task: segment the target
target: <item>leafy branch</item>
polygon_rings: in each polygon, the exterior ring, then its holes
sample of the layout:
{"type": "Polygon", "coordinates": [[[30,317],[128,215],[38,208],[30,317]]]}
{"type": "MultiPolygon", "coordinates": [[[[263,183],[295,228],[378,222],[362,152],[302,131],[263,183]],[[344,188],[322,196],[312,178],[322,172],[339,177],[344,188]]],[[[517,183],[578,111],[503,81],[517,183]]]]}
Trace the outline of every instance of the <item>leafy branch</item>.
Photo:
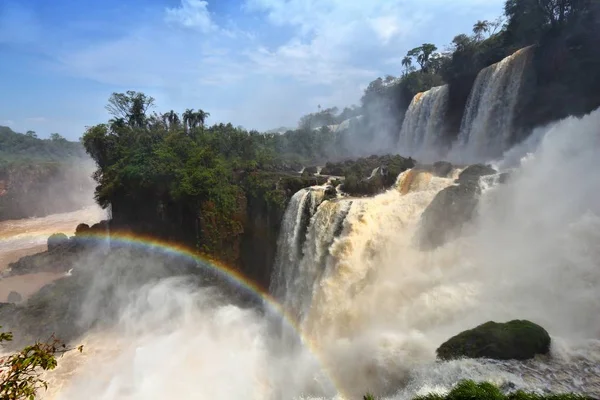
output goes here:
{"type": "MultiPolygon", "coordinates": [[[[57,356],[61,356],[65,353],[75,349],[69,347],[52,335],[46,342],[36,342],[35,344],[28,346],[16,353],[0,358],[0,400],[19,400],[26,399],[31,400],[35,399],[37,391],[42,388],[47,389],[48,385],[46,381],[41,378],[42,371],[53,370],[57,365],[57,356]]],[[[13,337],[12,332],[0,332],[0,343],[12,341],[13,337]]],[[[75,348],[80,352],[84,351],[82,345],[75,348]]]]}

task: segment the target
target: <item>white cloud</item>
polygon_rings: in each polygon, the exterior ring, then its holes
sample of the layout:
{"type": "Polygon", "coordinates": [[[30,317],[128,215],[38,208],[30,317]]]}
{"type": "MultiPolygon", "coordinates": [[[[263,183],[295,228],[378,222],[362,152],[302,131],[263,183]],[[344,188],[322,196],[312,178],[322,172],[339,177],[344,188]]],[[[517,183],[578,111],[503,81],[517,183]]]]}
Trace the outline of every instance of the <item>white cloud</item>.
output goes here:
{"type": "Polygon", "coordinates": [[[8,119],[6,120],[0,120],[0,125],[7,126],[13,126],[15,123],[15,121],[8,119]]]}
{"type": "Polygon", "coordinates": [[[165,18],[167,22],[178,24],[186,28],[196,29],[202,32],[207,33],[218,28],[212,20],[208,7],[208,2],[203,0],[181,0],[181,3],[179,7],[171,8],[167,8],[165,18]]]}
{"type": "Polygon", "coordinates": [[[377,17],[370,20],[372,28],[377,34],[380,39],[384,44],[390,42],[388,41],[401,31],[401,26],[396,16],[380,16],[382,17],[377,17]]]}
{"type": "Polygon", "coordinates": [[[128,33],[115,39],[89,43],[57,52],[63,71],[123,89],[142,90],[157,98],[160,109],[200,107],[212,113],[212,121],[226,120],[252,128],[267,128],[280,125],[294,125],[301,113],[313,111],[317,104],[343,107],[357,102],[364,87],[372,80],[387,74],[398,75],[401,69],[400,62],[407,50],[423,42],[448,43],[455,34],[470,30],[473,22],[482,15],[501,9],[502,0],[463,0],[450,4],[442,0],[246,0],[243,17],[218,15],[223,23],[218,26],[214,21],[207,0],[181,0],[178,7],[165,9],[160,21],[145,21],[130,28],[128,33]],[[168,29],[164,22],[189,29],[168,29]],[[471,13],[464,17],[452,18],[464,12],[471,13]],[[242,29],[237,24],[244,25],[244,21],[251,21],[242,29]],[[198,35],[198,31],[212,33],[208,35],[198,35]]]}

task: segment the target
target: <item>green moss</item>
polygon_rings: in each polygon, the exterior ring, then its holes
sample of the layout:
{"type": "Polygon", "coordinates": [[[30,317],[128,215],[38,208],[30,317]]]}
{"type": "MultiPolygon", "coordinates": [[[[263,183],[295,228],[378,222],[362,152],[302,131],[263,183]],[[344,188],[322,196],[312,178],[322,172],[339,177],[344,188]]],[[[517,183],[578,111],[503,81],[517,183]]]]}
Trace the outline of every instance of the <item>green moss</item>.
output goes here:
{"type": "Polygon", "coordinates": [[[464,357],[473,358],[487,358],[501,360],[507,360],[511,359],[522,360],[533,358],[537,354],[545,354],[549,352],[551,340],[547,331],[538,325],[526,320],[514,320],[506,323],[498,323],[490,321],[475,328],[461,333],[451,338],[437,349],[437,354],[440,359],[446,360],[464,357]]]}

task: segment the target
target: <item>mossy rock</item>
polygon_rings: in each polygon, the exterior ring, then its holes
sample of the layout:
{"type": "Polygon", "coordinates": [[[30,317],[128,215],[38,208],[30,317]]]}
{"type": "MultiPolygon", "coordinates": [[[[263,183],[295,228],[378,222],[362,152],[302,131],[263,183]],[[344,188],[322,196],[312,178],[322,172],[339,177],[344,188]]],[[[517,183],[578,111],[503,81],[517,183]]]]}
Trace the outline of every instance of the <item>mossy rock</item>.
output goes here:
{"type": "Polygon", "coordinates": [[[547,354],[550,349],[551,339],[547,331],[535,323],[525,320],[514,320],[504,323],[488,322],[470,330],[465,331],[453,337],[441,345],[436,352],[439,359],[448,360],[462,358],[486,358],[498,360],[525,360],[533,358],[536,354],[547,354]]]}

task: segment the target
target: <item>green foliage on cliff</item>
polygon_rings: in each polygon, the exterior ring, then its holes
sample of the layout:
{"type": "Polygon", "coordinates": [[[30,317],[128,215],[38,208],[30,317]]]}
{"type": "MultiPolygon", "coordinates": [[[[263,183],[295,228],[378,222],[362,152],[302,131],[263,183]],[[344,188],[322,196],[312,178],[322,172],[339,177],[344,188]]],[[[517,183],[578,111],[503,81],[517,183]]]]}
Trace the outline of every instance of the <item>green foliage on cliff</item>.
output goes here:
{"type": "Polygon", "coordinates": [[[319,153],[319,149],[325,146],[310,130],[285,135],[263,134],[234,127],[230,124],[205,125],[206,112],[187,109],[181,116],[173,111],[163,114],[149,113],[154,100],[141,93],[131,91],[124,94],[113,94],[109,101],[109,109],[115,117],[106,123],[90,127],[84,135],[82,140],[86,150],[99,165],[94,177],[99,183],[96,193],[97,202],[103,206],[113,205],[113,215],[127,214],[132,220],[151,221],[161,219],[180,220],[194,230],[195,244],[200,250],[233,261],[238,257],[234,250],[243,231],[247,201],[259,199],[269,208],[283,212],[287,200],[294,190],[317,183],[317,179],[303,180],[296,176],[282,176],[282,171],[298,171],[301,167],[295,164],[296,159],[319,153]],[[290,152],[297,157],[289,157],[290,152]]]}
{"type": "MultiPolygon", "coordinates": [[[[346,136],[351,136],[354,143],[372,151],[380,151],[394,144],[403,121],[403,115],[416,94],[444,84],[450,84],[450,131],[455,135],[460,125],[463,110],[475,78],[479,72],[525,46],[538,45],[534,68],[538,76],[536,82],[531,82],[533,95],[517,114],[518,125],[528,128],[572,115],[585,114],[600,105],[600,80],[588,78],[595,76],[600,68],[600,55],[597,50],[600,45],[600,3],[592,0],[506,0],[504,15],[493,21],[481,20],[474,22],[472,32],[458,34],[447,47],[441,50],[431,43],[425,43],[409,51],[401,61],[402,71],[395,76],[389,75],[373,80],[365,90],[359,107],[354,106],[339,114],[337,107],[327,108],[301,118],[300,127],[304,129],[336,124],[350,117],[361,115],[362,119],[349,128],[346,136]],[[379,143],[379,147],[372,148],[373,142],[379,143]]],[[[345,143],[341,138],[336,149],[344,148],[345,143]]],[[[367,155],[363,152],[354,155],[367,155]]]]}

